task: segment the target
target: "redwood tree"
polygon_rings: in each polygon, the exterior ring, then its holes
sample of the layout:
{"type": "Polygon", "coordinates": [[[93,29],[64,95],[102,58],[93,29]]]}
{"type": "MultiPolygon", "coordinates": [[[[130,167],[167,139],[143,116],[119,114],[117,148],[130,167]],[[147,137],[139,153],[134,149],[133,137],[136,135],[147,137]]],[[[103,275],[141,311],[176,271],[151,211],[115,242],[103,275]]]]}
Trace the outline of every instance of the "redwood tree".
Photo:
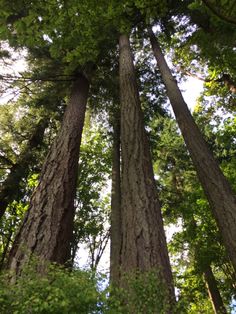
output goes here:
{"type": "Polygon", "coordinates": [[[143,117],[136,80],[132,54],[128,36],[123,33],[119,39],[119,47],[120,53],[119,62],[120,89],[121,111],[121,141],[122,163],[121,192],[122,198],[121,202],[122,222],[122,239],[121,262],[121,269],[122,273],[127,273],[138,270],[142,272],[146,272],[155,269],[159,271],[160,277],[168,289],[169,304],[175,301],[174,292],[173,281],[163,225],[162,216],[155,183],[152,162],[148,140],[144,125],[143,117]]]}
{"type": "Polygon", "coordinates": [[[188,108],[178,87],[177,83],[170,70],[166,62],[157,40],[151,28],[149,28],[149,33],[154,54],[160,71],[172,106],[179,126],[197,172],[198,176],[211,207],[225,245],[235,270],[236,270],[236,199],[235,195],[208,146],[204,138],[194,120],[188,108]]]}
{"type": "Polygon", "coordinates": [[[32,254],[34,254],[43,260],[53,261],[64,265],[70,258],[70,244],[72,236],[74,212],[74,202],[76,187],[77,172],[80,146],[89,87],[89,83],[87,79],[84,75],[80,74],[76,78],[73,84],[71,94],[65,114],[61,129],[50,150],[46,158],[38,185],[31,198],[29,208],[22,225],[18,233],[14,242],[9,256],[8,267],[18,274],[22,267],[29,259],[32,254]]]}

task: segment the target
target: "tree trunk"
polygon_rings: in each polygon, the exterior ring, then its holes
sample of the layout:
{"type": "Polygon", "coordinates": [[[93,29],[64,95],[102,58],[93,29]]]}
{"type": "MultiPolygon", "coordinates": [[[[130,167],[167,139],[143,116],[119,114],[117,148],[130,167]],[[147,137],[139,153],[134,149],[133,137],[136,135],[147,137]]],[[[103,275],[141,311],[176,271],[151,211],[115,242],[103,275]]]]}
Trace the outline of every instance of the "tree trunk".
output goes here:
{"type": "Polygon", "coordinates": [[[206,284],[208,292],[215,314],[227,314],[227,311],[225,307],[219,291],[217,287],[217,283],[215,279],[214,275],[210,266],[208,266],[206,270],[204,272],[204,277],[206,284]]]}
{"type": "Polygon", "coordinates": [[[91,270],[95,271],[96,273],[99,264],[106,248],[109,240],[110,234],[110,230],[106,230],[105,234],[97,236],[92,236],[91,240],[89,244],[89,249],[91,258],[90,265],[91,270]]]}
{"type": "Polygon", "coordinates": [[[122,272],[127,273],[138,270],[142,272],[150,271],[156,269],[160,273],[160,278],[168,289],[168,302],[171,304],[175,300],[172,275],[171,270],[163,224],[161,211],[156,188],[149,145],[147,135],[145,131],[143,118],[136,79],[132,53],[127,35],[121,35],[119,42],[120,56],[119,65],[120,87],[121,111],[121,141],[122,163],[121,193],[122,197],[121,205],[122,219],[122,239],[121,268],[122,272]]]}
{"type": "Polygon", "coordinates": [[[0,190],[0,220],[5,212],[8,205],[14,200],[18,200],[20,196],[20,183],[23,179],[27,177],[29,173],[29,168],[30,164],[34,161],[34,150],[42,144],[45,130],[48,124],[48,121],[42,119],[38,124],[35,129],[26,147],[20,156],[16,164],[12,166],[8,175],[6,179],[3,183],[0,190]]]}
{"type": "Polygon", "coordinates": [[[110,280],[113,285],[119,283],[120,277],[120,269],[121,263],[120,259],[121,249],[121,241],[122,237],[121,228],[122,224],[121,223],[121,198],[120,175],[120,116],[118,119],[113,122],[113,147],[112,170],[112,182],[111,205],[111,235],[110,258],[110,280]]]}
{"type": "Polygon", "coordinates": [[[167,90],[167,94],[169,98],[177,120],[179,127],[181,131],[195,167],[200,181],[211,207],[225,245],[235,270],[236,270],[236,198],[228,182],[224,176],[218,164],[204,139],[193,118],[183,98],[176,81],[172,75],[163,55],[157,40],[151,28],[149,28],[149,33],[154,54],[164,82],[167,90]]]}
{"type": "Polygon", "coordinates": [[[31,198],[29,209],[25,217],[22,225],[17,235],[10,253],[8,263],[8,267],[18,274],[24,264],[27,263],[31,255],[34,254],[39,257],[42,261],[46,260],[64,264],[70,259],[70,243],[72,238],[74,211],[74,200],[75,196],[79,153],[89,87],[88,81],[84,76],[80,75],[73,84],[71,94],[63,121],[61,129],[48,154],[41,173],[39,184],[31,198]]]}
{"type": "MultiPolygon", "coordinates": [[[[1,255],[0,264],[0,270],[4,269],[5,260],[7,256],[7,254],[9,250],[10,245],[13,232],[12,230],[11,230],[8,235],[6,240],[6,244],[5,242],[3,246],[3,251],[1,255]]],[[[13,229],[13,226],[12,227],[13,229]]]]}

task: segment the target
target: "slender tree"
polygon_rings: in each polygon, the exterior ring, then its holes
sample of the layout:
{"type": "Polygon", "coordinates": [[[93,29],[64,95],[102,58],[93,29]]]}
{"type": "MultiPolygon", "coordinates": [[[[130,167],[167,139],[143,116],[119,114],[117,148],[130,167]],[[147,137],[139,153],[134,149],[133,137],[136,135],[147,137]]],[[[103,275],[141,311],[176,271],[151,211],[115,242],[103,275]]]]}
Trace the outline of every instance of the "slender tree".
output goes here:
{"type": "Polygon", "coordinates": [[[189,110],[177,85],[177,83],[170,70],[166,62],[157,40],[151,28],[149,26],[149,33],[154,54],[160,71],[167,90],[167,93],[174,111],[177,121],[194,164],[200,181],[210,204],[225,245],[233,265],[236,271],[236,200],[235,195],[223,174],[218,164],[204,139],[189,110]]]}
{"type": "Polygon", "coordinates": [[[79,74],[73,84],[71,94],[65,114],[61,129],[46,158],[41,174],[40,180],[38,186],[32,196],[29,209],[14,242],[9,256],[8,267],[19,274],[21,268],[29,259],[33,253],[43,260],[48,260],[63,264],[67,262],[70,258],[70,244],[72,237],[74,210],[74,203],[79,153],[89,86],[89,83],[85,75],[79,74]]]}
{"type": "Polygon", "coordinates": [[[9,203],[16,199],[20,193],[20,183],[23,178],[26,178],[29,173],[30,165],[34,159],[34,151],[42,144],[45,130],[49,122],[45,119],[41,119],[37,126],[35,128],[33,133],[26,146],[24,150],[20,155],[16,163],[12,166],[8,175],[6,179],[1,186],[0,191],[0,218],[3,216],[9,203]]]}
{"type": "MultiPolygon", "coordinates": [[[[192,235],[193,239],[192,239],[194,244],[193,251],[195,262],[199,267],[204,278],[204,279],[209,297],[211,301],[212,307],[215,313],[218,314],[223,314],[227,313],[227,311],[224,305],[224,303],[217,285],[217,280],[216,280],[212,270],[210,258],[208,256],[208,260],[205,256],[205,260],[203,262],[199,260],[199,253],[204,246],[204,244],[200,243],[199,245],[197,238],[198,240],[197,231],[198,227],[193,214],[192,216],[189,224],[189,228],[191,228],[192,235]],[[202,262],[203,265],[201,265],[201,262],[202,262]]],[[[191,247],[191,242],[190,244],[190,249],[191,247]]]]}
{"type": "Polygon", "coordinates": [[[114,119],[113,126],[113,145],[112,168],[112,183],[111,206],[111,242],[110,265],[110,273],[111,283],[119,283],[120,277],[120,267],[121,261],[120,261],[122,234],[121,229],[122,225],[121,221],[122,217],[121,210],[121,194],[120,161],[120,116],[118,119],[114,119]]]}
{"type": "Polygon", "coordinates": [[[160,272],[160,277],[168,289],[168,303],[173,303],[175,298],[174,294],[173,281],[163,225],[162,216],[155,183],[150,151],[147,137],[144,126],[143,118],[136,80],[132,54],[128,36],[123,33],[119,39],[120,61],[119,65],[120,87],[121,113],[121,141],[122,163],[121,193],[122,195],[121,205],[122,219],[122,236],[121,269],[122,273],[139,270],[143,272],[156,269],[160,272]]]}
{"type": "MultiPolygon", "coordinates": [[[[165,125],[161,133],[156,135],[156,149],[154,152],[154,163],[154,167],[159,178],[160,190],[160,198],[165,209],[165,215],[166,223],[178,223],[182,228],[174,234],[169,244],[169,248],[176,265],[176,285],[180,292],[180,302],[185,310],[196,308],[202,304],[201,312],[214,305],[208,301],[209,290],[205,286],[206,278],[204,274],[211,267],[215,280],[214,288],[220,296],[228,310],[234,293],[232,285],[235,281],[231,276],[232,270],[229,263],[225,248],[221,245],[221,238],[214,219],[211,214],[209,206],[200,185],[183,141],[182,137],[178,132],[176,123],[173,118],[165,120],[165,125]]],[[[231,170],[234,163],[234,157],[231,161],[231,156],[235,150],[235,146],[231,141],[233,137],[234,131],[226,127],[228,138],[224,134],[224,140],[220,137],[225,133],[219,129],[217,123],[211,126],[209,122],[209,113],[204,120],[204,114],[199,109],[198,114],[195,112],[196,119],[200,125],[205,125],[206,129],[204,133],[208,135],[209,142],[213,144],[223,168],[226,164],[231,170]],[[232,136],[230,139],[230,135],[227,130],[232,131],[232,136]],[[211,128],[215,131],[210,137],[211,128]],[[225,151],[221,148],[225,146],[225,151]]],[[[219,120],[220,128],[224,128],[219,120]]],[[[233,173],[232,174],[232,182],[234,185],[233,173]]],[[[226,126],[230,122],[225,122],[226,126]]]]}
{"type": "Polygon", "coordinates": [[[222,298],[218,289],[216,281],[210,265],[205,269],[204,273],[204,277],[206,284],[208,292],[215,314],[227,314],[227,311],[224,305],[222,298]]]}

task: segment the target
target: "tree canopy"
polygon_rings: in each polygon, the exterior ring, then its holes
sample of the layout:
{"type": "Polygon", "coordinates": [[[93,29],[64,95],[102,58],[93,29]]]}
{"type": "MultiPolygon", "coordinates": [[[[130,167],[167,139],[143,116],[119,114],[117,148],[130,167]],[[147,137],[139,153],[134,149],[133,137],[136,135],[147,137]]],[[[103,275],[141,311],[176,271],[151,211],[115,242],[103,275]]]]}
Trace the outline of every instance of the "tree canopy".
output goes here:
{"type": "Polygon", "coordinates": [[[235,117],[236,71],[235,67],[236,1],[193,0],[179,1],[166,0],[78,1],[73,0],[27,1],[17,0],[12,2],[0,0],[0,62],[2,69],[0,75],[0,91],[2,96],[11,94],[8,100],[0,104],[0,292],[0,308],[3,313],[122,313],[229,313],[235,307],[236,235],[236,176],[235,117]],[[181,84],[190,77],[203,81],[203,91],[190,111],[181,93],[181,84]],[[111,247],[110,266],[110,283],[98,274],[102,256],[109,254],[109,243],[111,247]],[[27,67],[21,72],[13,72],[16,55],[25,60],[27,67]],[[87,270],[81,270],[79,261],[84,249],[88,251],[87,270]]]}

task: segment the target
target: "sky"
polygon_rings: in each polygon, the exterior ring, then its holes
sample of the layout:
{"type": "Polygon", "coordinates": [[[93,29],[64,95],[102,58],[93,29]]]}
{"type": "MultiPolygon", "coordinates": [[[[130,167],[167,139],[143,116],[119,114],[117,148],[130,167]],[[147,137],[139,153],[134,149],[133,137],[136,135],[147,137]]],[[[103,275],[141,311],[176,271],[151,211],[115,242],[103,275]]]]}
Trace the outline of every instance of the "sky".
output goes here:
{"type": "MultiPolygon", "coordinates": [[[[19,76],[21,71],[22,72],[25,71],[27,69],[27,65],[26,61],[24,57],[26,56],[26,51],[22,50],[20,53],[16,53],[12,51],[11,52],[12,56],[15,60],[12,65],[8,65],[6,66],[2,64],[0,64],[0,75],[7,75],[7,74],[15,76],[19,76]]],[[[12,91],[7,91],[7,92],[2,95],[1,93],[0,96],[0,105],[3,104],[12,99],[13,95],[12,91]]],[[[10,49],[9,47],[6,48],[10,49]]]]}
{"type": "Polygon", "coordinates": [[[197,101],[197,99],[200,95],[200,94],[203,90],[203,84],[204,82],[195,78],[191,77],[188,77],[187,81],[181,84],[180,87],[181,88],[184,99],[191,111],[195,106],[197,101]]]}

